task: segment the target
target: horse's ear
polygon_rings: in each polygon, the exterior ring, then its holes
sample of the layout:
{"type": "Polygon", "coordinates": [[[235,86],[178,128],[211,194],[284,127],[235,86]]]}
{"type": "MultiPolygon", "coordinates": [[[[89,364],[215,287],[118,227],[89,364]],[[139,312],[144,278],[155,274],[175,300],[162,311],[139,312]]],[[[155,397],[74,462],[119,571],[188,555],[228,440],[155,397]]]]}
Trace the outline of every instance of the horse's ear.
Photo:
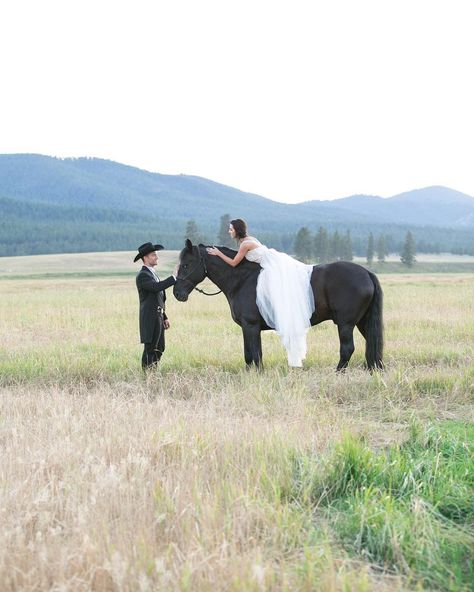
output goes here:
{"type": "Polygon", "coordinates": [[[200,244],[197,246],[201,247],[205,247],[206,246],[202,243],[198,243],[200,244]]]}
{"type": "Polygon", "coordinates": [[[193,247],[192,243],[190,239],[186,239],[185,244],[186,248],[190,251],[192,251],[192,247],[193,247]]]}

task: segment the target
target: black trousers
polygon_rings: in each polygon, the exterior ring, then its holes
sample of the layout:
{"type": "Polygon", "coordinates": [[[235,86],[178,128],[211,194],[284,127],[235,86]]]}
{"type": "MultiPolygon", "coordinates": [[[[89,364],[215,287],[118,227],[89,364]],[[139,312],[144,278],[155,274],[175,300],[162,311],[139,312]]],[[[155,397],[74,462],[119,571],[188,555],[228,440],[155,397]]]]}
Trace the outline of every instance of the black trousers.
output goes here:
{"type": "Polygon", "coordinates": [[[142,357],[142,367],[144,370],[157,365],[165,349],[165,333],[163,323],[163,317],[160,313],[156,319],[152,338],[152,341],[148,343],[144,343],[144,349],[142,357]]]}

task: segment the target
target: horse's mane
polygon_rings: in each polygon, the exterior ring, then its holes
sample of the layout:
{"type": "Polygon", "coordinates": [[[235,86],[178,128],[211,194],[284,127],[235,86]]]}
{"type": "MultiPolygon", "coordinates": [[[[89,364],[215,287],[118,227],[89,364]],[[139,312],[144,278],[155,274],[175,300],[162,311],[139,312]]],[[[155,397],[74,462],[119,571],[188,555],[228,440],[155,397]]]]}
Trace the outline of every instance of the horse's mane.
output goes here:
{"type": "Polygon", "coordinates": [[[234,258],[237,253],[237,250],[224,246],[218,246],[216,247],[226,255],[232,258],[234,258]]]}

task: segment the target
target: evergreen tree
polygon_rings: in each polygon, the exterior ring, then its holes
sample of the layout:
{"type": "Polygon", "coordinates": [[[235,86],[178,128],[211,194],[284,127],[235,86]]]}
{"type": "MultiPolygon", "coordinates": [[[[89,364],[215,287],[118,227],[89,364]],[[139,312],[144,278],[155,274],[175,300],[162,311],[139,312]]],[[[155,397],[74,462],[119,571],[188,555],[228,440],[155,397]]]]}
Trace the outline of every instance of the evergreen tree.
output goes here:
{"type": "Polygon", "coordinates": [[[345,236],[341,242],[341,259],[345,261],[352,261],[353,257],[352,242],[350,232],[348,229],[345,236]]]}
{"type": "Polygon", "coordinates": [[[386,254],[385,237],[383,234],[378,237],[376,250],[377,252],[377,259],[379,263],[383,263],[385,262],[386,254]]]}
{"type": "Polygon", "coordinates": [[[231,248],[235,248],[235,244],[233,240],[229,235],[230,215],[228,214],[223,214],[220,219],[220,227],[218,235],[218,245],[226,246],[231,248]]]}
{"type": "Polygon", "coordinates": [[[312,255],[312,240],[310,232],[307,227],[302,227],[297,233],[294,245],[294,251],[296,258],[302,261],[306,262],[310,260],[312,255]]]}
{"type": "Polygon", "coordinates": [[[341,238],[337,229],[330,238],[329,241],[329,261],[338,261],[341,257],[342,251],[341,238]]]}
{"type": "Polygon", "coordinates": [[[313,245],[314,249],[313,249],[316,260],[319,263],[324,263],[328,262],[329,258],[329,241],[327,229],[320,227],[317,233],[314,238],[313,245]]]}
{"type": "Polygon", "coordinates": [[[366,259],[368,264],[371,265],[373,262],[375,250],[374,241],[374,237],[371,231],[368,238],[366,257],[366,259]]]}
{"type": "Polygon", "coordinates": [[[410,267],[412,267],[416,260],[415,257],[415,244],[414,239],[412,233],[408,231],[405,238],[405,242],[403,248],[400,258],[403,265],[410,267]]]}
{"type": "Polygon", "coordinates": [[[186,230],[185,239],[189,239],[194,244],[198,244],[202,242],[202,237],[195,221],[193,220],[189,220],[186,226],[186,230]]]}

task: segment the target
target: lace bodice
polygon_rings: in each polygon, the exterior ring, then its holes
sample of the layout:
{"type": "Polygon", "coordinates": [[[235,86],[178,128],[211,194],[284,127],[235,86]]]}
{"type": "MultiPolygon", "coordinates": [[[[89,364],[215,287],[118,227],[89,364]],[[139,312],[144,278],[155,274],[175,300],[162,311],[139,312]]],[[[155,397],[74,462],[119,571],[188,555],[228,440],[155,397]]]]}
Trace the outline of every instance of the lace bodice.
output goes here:
{"type": "Polygon", "coordinates": [[[249,261],[254,262],[261,264],[265,254],[268,249],[257,240],[255,239],[246,239],[241,243],[249,242],[259,245],[255,248],[250,250],[245,254],[245,258],[249,261]]]}
{"type": "Polygon", "coordinates": [[[248,261],[255,262],[261,264],[265,254],[267,247],[263,245],[261,245],[251,250],[247,251],[245,257],[248,261]]]}

